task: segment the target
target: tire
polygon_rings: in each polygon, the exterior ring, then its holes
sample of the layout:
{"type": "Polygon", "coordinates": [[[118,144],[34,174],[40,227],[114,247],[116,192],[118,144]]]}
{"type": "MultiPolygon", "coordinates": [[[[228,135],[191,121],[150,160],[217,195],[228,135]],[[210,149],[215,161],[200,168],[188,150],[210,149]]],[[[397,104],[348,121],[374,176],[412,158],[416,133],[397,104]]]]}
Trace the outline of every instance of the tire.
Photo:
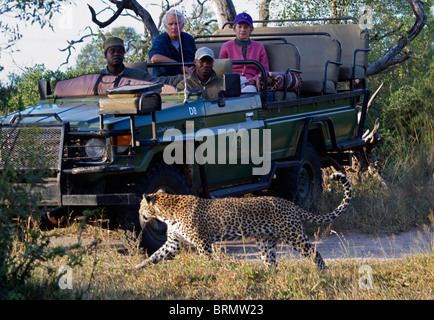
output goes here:
{"type": "Polygon", "coordinates": [[[276,177],[272,185],[273,194],[280,197],[287,199],[297,204],[306,210],[311,211],[316,211],[322,191],[322,175],[320,158],[315,148],[310,143],[306,147],[304,158],[300,166],[287,168],[278,169],[276,172],[276,177]]]}
{"type": "MultiPolygon", "coordinates": [[[[139,249],[140,252],[150,255],[163,245],[167,238],[167,227],[164,223],[154,219],[146,223],[139,215],[139,204],[132,206],[126,206],[118,209],[117,218],[120,228],[121,237],[128,250],[134,250],[139,249]]],[[[137,197],[141,199],[143,194],[156,192],[162,190],[168,193],[177,194],[191,194],[191,190],[184,176],[174,167],[160,163],[156,163],[151,165],[145,174],[138,178],[134,179],[135,181],[129,185],[129,192],[136,193],[137,197]]]]}

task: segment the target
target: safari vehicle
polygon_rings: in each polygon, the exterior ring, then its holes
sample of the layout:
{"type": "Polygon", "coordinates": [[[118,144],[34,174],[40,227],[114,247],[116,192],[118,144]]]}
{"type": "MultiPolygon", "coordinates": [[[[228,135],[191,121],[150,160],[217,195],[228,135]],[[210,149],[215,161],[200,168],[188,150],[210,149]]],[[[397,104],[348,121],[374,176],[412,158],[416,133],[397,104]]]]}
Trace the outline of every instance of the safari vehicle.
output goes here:
{"type": "MultiPolygon", "coordinates": [[[[40,205],[45,207],[48,219],[55,222],[63,208],[105,207],[116,215],[127,244],[134,240],[150,254],[165,242],[166,232],[165,225],[157,221],[144,222],[139,219],[138,210],[142,195],[160,190],[180,194],[194,194],[204,197],[223,197],[265,192],[290,199],[311,210],[321,191],[322,177],[321,168],[331,166],[339,167],[350,163],[353,152],[364,145],[362,137],[369,93],[365,85],[368,45],[368,32],[349,20],[343,24],[328,23],[289,27],[271,27],[255,28],[252,38],[264,43],[269,59],[271,72],[300,72],[304,85],[298,90],[269,92],[266,84],[261,92],[241,94],[238,74],[232,74],[232,65],[252,63],[261,68],[265,80],[267,76],[264,67],[256,61],[215,60],[215,70],[225,78],[225,86],[218,99],[204,100],[195,92],[180,93],[168,86],[106,76],[101,80],[98,75],[87,75],[58,82],[53,93],[47,80],[39,80],[40,102],[20,112],[15,112],[2,118],[0,129],[0,171],[8,164],[24,174],[30,170],[46,170],[46,175],[42,182],[28,191],[38,196],[40,205]],[[36,150],[42,151],[35,161],[36,150]]],[[[221,44],[233,35],[233,31],[224,29],[205,39],[196,39],[198,47],[209,46],[218,54],[221,44]]],[[[26,184],[26,175],[22,174],[20,183],[26,184]]],[[[147,64],[148,70],[158,65],[147,64]]]]}

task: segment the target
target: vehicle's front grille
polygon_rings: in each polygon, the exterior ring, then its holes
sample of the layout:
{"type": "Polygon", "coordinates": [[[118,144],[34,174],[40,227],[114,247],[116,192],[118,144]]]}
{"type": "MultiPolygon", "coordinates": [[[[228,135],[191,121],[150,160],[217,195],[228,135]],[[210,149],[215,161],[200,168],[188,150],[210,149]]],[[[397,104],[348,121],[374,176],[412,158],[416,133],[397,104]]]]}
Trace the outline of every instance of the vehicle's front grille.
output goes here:
{"type": "Polygon", "coordinates": [[[36,126],[26,126],[4,125],[0,127],[0,169],[4,169],[6,165],[11,166],[15,169],[39,169],[44,168],[52,170],[60,170],[61,166],[61,151],[63,153],[64,125],[36,126]]]}

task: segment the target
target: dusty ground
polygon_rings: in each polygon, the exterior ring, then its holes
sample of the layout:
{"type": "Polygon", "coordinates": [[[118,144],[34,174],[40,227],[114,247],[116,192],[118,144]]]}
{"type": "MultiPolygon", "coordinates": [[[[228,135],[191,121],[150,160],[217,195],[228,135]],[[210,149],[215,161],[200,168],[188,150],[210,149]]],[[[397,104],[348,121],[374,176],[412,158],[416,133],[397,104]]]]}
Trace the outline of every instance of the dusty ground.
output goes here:
{"type": "MultiPolygon", "coordinates": [[[[325,260],[338,259],[398,259],[410,255],[425,253],[431,253],[434,248],[434,228],[421,228],[410,231],[394,235],[383,235],[379,236],[369,235],[352,232],[343,232],[337,233],[333,231],[316,239],[311,237],[311,240],[325,260]]],[[[219,249],[229,255],[245,259],[259,259],[259,252],[254,242],[248,239],[244,241],[239,241],[221,242],[216,244],[215,249],[219,249]]],[[[102,240],[101,246],[105,246],[116,247],[122,249],[123,246],[116,231],[102,230],[98,236],[102,240]]],[[[53,245],[69,245],[77,243],[78,234],[68,234],[57,237],[53,240],[53,245]]],[[[278,244],[278,258],[285,256],[291,258],[295,258],[299,255],[291,249],[289,245],[278,244]]],[[[81,244],[86,245],[90,243],[95,239],[91,233],[87,232],[80,236],[81,244]]]]}
{"type": "MultiPolygon", "coordinates": [[[[423,253],[431,253],[434,247],[434,230],[419,229],[395,235],[375,236],[351,232],[337,233],[333,232],[318,239],[311,239],[314,245],[321,254],[325,260],[336,259],[393,259],[402,258],[407,255],[411,255],[423,253]]],[[[241,257],[258,258],[258,251],[253,241],[251,241],[243,244],[242,242],[229,242],[219,245],[226,249],[226,254],[237,255],[241,257]]],[[[278,245],[278,257],[286,256],[293,258],[299,255],[286,245],[278,245]]]]}

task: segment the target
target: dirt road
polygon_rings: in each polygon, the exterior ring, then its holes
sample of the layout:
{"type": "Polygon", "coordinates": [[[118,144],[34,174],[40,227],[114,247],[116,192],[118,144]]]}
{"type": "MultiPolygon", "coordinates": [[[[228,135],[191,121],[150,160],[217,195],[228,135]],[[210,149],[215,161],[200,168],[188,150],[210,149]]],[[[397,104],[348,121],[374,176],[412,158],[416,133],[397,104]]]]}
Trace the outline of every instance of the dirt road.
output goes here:
{"type": "MultiPolygon", "coordinates": [[[[434,228],[422,228],[394,235],[375,236],[351,232],[337,233],[333,231],[330,233],[317,239],[311,238],[311,240],[325,260],[336,259],[394,259],[401,258],[407,255],[413,255],[423,253],[431,253],[434,248],[434,228]]],[[[259,259],[259,252],[253,240],[247,240],[245,241],[234,241],[217,243],[216,247],[229,255],[241,258],[254,259],[259,259]]],[[[102,236],[102,246],[111,246],[122,248],[123,246],[115,232],[112,232],[106,236],[102,236]]],[[[278,258],[285,256],[291,258],[297,258],[298,254],[291,249],[288,245],[279,244],[277,254],[278,258]]],[[[77,242],[77,235],[60,236],[55,239],[55,245],[70,245],[77,242]]],[[[90,244],[94,238],[90,234],[81,236],[82,245],[90,244]]]]}
{"type": "MultiPolygon", "coordinates": [[[[375,236],[351,232],[337,233],[333,231],[329,234],[319,239],[311,239],[314,245],[321,254],[325,260],[336,259],[346,259],[350,258],[361,259],[393,259],[402,258],[407,255],[411,255],[423,253],[431,253],[434,248],[434,230],[430,229],[420,229],[395,235],[381,236],[375,236]]],[[[239,241],[235,242],[218,243],[218,246],[228,254],[251,258],[259,258],[259,253],[255,243],[251,241],[243,243],[239,241]]],[[[285,256],[293,258],[299,256],[288,245],[278,245],[278,258],[285,256]]]]}

